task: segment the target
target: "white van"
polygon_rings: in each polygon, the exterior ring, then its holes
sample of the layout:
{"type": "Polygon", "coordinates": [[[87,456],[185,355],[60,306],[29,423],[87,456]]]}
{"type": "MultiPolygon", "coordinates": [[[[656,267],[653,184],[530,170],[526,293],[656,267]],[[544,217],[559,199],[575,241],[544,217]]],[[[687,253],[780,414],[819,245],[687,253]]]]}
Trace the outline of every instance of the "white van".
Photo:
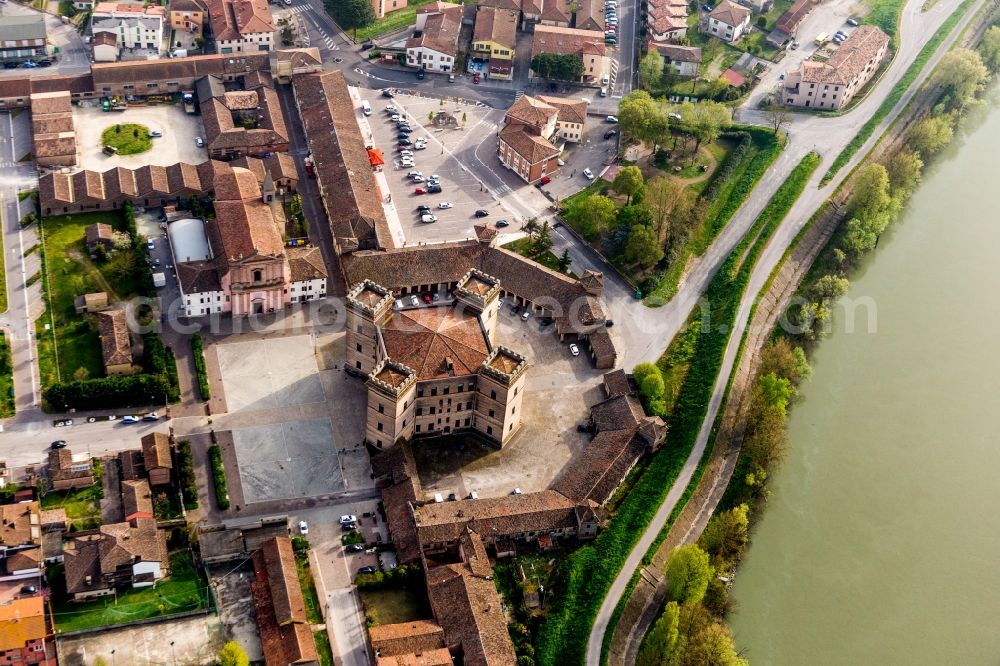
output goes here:
{"type": "Polygon", "coordinates": [[[444,501],[443,497],[441,493],[435,493],[434,496],[434,502],[437,503],[443,503],[444,501]]]}
{"type": "Polygon", "coordinates": [[[365,100],[362,105],[364,115],[369,117],[372,113],[372,108],[369,102],[365,100]]]}

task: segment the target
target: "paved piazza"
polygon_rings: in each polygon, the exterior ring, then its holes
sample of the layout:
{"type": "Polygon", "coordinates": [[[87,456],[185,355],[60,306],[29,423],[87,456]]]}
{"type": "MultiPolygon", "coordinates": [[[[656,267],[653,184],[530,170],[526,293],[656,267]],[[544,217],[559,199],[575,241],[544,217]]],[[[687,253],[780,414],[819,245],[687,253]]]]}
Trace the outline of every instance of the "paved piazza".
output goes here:
{"type": "Polygon", "coordinates": [[[228,412],[249,411],[323,402],[325,398],[318,372],[311,337],[306,335],[220,344],[216,348],[222,376],[228,412]]]}
{"type": "Polygon", "coordinates": [[[245,501],[250,504],[265,501],[319,496],[345,490],[345,485],[332,425],[328,418],[307,421],[273,424],[234,429],[232,433],[239,469],[239,474],[245,501]]]}

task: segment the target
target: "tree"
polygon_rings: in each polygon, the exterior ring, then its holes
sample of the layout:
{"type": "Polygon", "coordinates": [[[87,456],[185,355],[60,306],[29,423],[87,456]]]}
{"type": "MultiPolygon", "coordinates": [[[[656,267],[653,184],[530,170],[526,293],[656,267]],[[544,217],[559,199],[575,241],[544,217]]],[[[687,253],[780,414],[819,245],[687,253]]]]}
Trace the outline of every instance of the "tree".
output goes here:
{"type": "Polygon", "coordinates": [[[701,631],[689,636],[685,647],[684,658],[684,664],[710,664],[714,666],[747,666],[748,662],[740,657],[737,653],[732,635],[727,627],[716,621],[711,621],[701,631]]]}
{"type": "Polygon", "coordinates": [[[694,150],[696,154],[702,143],[710,143],[716,140],[724,127],[728,127],[732,121],[732,117],[730,109],[722,103],[704,101],[696,104],[686,102],[680,106],[680,114],[685,124],[696,141],[694,150]]]}
{"type": "Polygon", "coordinates": [[[678,627],[679,623],[680,609],[676,602],[669,602],[665,607],[663,612],[654,624],[649,633],[643,641],[636,662],[636,666],[660,666],[668,663],[677,646],[679,634],[678,627]]]}
{"type": "Polygon", "coordinates": [[[218,659],[219,666],[249,666],[249,658],[237,641],[228,641],[219,652],[218,659]]]}
{"type": "Polygon", "coordinates": [[[720,564],[729,564],[739,559],[742,555],[749,540],[749,508],[747,504],[741,504],[733,509],[714,515],[707,525],[699,541],[700,545],[720,564]]]}
{"type": "Polygon", "coordinates": [[[639,385],[640,395],[647,400],[654,400],[662,397],[665,389],[665,387],[661,372],[657,371],[656,373],[651,373],[643,377],[642,381],[639,385]]]}
{"type": "Polygon", "coordinates": [[[978,48],[979,53],[985,66],[992,72],[1000,71],[1000,27],[995,26],[991,26],[985,33],[983,38],[978,48]]]}
{"type": "Polygon", "coordinates": [[[921,180],[922,170],[924,164],[917,152],[903,147],[887,162],[886,166],[889,178],[890,189],[893,197],[904,198],[914,191],[921,180]]]}
{"type": "Polygon", "coordinates": [[[90,375],[89,371],[86,367],[80,366],[74,371],[73,376],[74,381],[82,381],[88,379],[90,375]]]}
{"type": "Polygon", "coordinates": [[[778,100],[767,107],[766,116],[775,134],[778,134],[782,126],[790,122],[792,115],[790,110],[778,100]]]}
{"type": "Polygon", "coordinates": [[[597,238],[608,226],[615,219],[616,209],[614,202],[606,196],[595,194],[575,201],[566,212],[565,216],[580,232],[584,236],[589,239],[597,238]]]}
{"type": "Polygon", "coordinates": [[[325,0],[324,4],[327,11],[335,20],[340,28],[344,30],[353,30],[356,40],[358,28],[364,28],[374,23],[377,18],[372,4],[367,0],[325,0]]]}
{"type": "Polygon", "coordinates": [[[533,239],[536,233],[538,233],[540,226],[535,218],[531,218],[522,224],[521,230],[525,232],[529,239],[533,239]]]}
{"type": "Polygon", "coordinates": [[[541,226],[536,237],[532,243],[532,251],[535,256],[540,256],[550,251],[553,246],[553,242],[551,234],[551,228],[547,219],[541,226]]]}
{"type": "Polygon", "coordinates": [[[640,86],[644,88],[650,88],[661,80],[664,67],[663,57],[654,49],[648,52],[639,62],[639,76],[640,86]]]}
{"type": "Polygon", "coordinates": [[[795,390],[790,381],[773,373],[760,376],[754,389],[753,402],[760,411],[767,407],[772,407],[776,409],[783,419],[787,416],[787,406],[795,394],[795,390]]]}
{"type": "Polygon", "coordinates": [[[634,380],[638,386],[641,386],[646,377],[653,375],[661,375],[660,371],[655,364],[648,362],[643,362],[634,366],[632,373],[634,380]]]}
{"type": "Polygon", "coordinates": [[[708,583],[709,578],[714,574],[707,554],[695,544],[679,546],[671,555],[666,567],[667,585],[667,592],[668,598],[681,604],[697,604],[704,596],[708,583]]]}
{"type": "Polygon", "coordinates": [[[850,285],[849,280],[835,275],[830,274],[819,278],[813,286],[813,291],[817,299],[832,301],[841,297],[847,293],[850,285]]]}
{"type": "Polygon", "coordinates": [[[585,70],[583,60],[580,55],[572,53],[566,54],[540,53],[531,59],[531,70],[542,78],[566,81],[576,81],[582,78],[585,70]]]}
{"type": "Polygon", "coordinates": [[[789,380],[793,384],[797,384],[810,376],[811,371],[804,353],[800,347],[793,347],[787,338],[779,337],[764,347],[761,353],[759,372],[762,376],[771,373],[789,380]]]}
{"type": "Polygon", "coordinates": [[[926,118],[916,125],[908,134],[907,143],[924,158],[934,155],[950,143],[953,137],[953,119],[949,114],[926,118]]]}
{"type": "Polygon", "coordinates": [[[624,97],[619,105],[618,113],[619,123],[623,136],[650,144],[654,152],[658,144],[669,129],[669,119],[664,109],[652,99],[648,92],[641,90],[635,90],[624,97]]]}
{"type": "Polygon", "coordinates": [[[627,263],[647,267],[654,265],[662,259],[664,253],[658,244],[654,231],[646,225],[636,225],[631,228],[622,257],[627,263]]]}
{"type": "Polygon", "coordinates": [[[572,263],[572,259],[569,253],[569,249],[565,248],[563,252],[560,256],[558,260],[558,267],[559,271],[563,273],[567,273],[570,268],[572,263]]]}
{"type": "Polygon", "coordinates": [[[626,166],[619,170],[612,184],[613,189],[620,194],[625,194],[627,198],[626,206],[630,204],[632,195],[642,187],[644,180],[641,170],[636,166],[626,166]]]}
{"type": "Polygon", "coordinates": [[[656,234],[658,245],[663,248],[673,247],[679,239],[685,237],[690,229],[694,227],[703,214],[702,202],[694,191],[676,179],[658,176],[647,183],[642,206],[650,211],[652,226],[656,234]]]}
{"type": "Polygon", "coordinates": [[[884,166],[876,163],[864,167],[856,176],[853,186],[853,191],[848,206],[848,214],[863,217],[870,217],[887,208],[890,198],[888,173],[884,166]]]}
{"type": "Polygon", "coordinates": [[[942,87],[950,98],[952,107],[962,108],[973,102],[979,92],[981,92],[990,78],[989,71],[978,53],[969,49],[959,48],[947,52],[940,62],[935,75],[936,83],[942,87]]]}

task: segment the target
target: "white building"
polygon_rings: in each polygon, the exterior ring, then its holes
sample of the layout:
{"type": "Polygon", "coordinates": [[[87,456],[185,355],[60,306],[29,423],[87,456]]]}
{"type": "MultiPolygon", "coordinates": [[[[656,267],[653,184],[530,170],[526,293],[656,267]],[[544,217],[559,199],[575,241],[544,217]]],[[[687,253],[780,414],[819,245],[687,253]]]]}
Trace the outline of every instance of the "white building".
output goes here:
{"type": "Polygon", "coordinates": [[[652,44],[663,59],[665,70],[671,70],[675,74],[684,78],[692,78],[697,76],[702,60],[702,48],[670,44],[652,44]]]}
{"type": "Polygon", "coordinates": [[[724,0],[709,14],[707,23],[701,31],[733,44],[750,31],[752,13],[750,9],[736,4],[728,0],[724,0]]]}
{"type": "MultiPolygon", "coordinates": [[[[163,54],[163,29],[165,12],[162,6],[144,7],[138,4],[120,4],[109,2],[101,2],[95,6],[91,19],[91,30],[95,43],[106,46],[107,42],[99,41],[98,36],[102,33],[115,34],[117,50],[126,49],[147,49],[163,54]]],[[[101,55],[106,58],[106,54],[101,55]]]]}
{"type": "Polygon", "coordinates": [[[409,39],[406,43],[406,65],[427,71],[448,73],[453,72],[457,53],[457,40],[461,29],[462,5],[455,5],[437,2],[418,14],[418,25],[422,25],[421,36],[409,39]]]}

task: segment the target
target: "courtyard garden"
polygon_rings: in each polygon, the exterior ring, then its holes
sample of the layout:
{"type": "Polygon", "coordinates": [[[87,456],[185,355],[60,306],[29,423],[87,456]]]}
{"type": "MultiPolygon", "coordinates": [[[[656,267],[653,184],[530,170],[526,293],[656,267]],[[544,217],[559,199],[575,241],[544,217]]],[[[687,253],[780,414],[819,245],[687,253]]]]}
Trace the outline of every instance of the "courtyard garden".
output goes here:
{"type": "Polygon", "coordinates": [[[104,130],[102,137],[103,145],[114,148],[119,155],[132,155],[147,152],[152,146],[152,139],[148,128],[144,125],[129,123],[116,124],[104,130]]]}
{"type": "Polygon", "coordinates": [[[99,458],[93,458],[93,467],[95,482],[92,486],[85,488],[80,488],[63,491],[49,491],[40,497],[40,505],[43,510],[60,508],[64,510],[73,531],[93,529],[101,525],[102,521],[100,503],[104,496],[103,491],[103,464],[99,458]]]}

